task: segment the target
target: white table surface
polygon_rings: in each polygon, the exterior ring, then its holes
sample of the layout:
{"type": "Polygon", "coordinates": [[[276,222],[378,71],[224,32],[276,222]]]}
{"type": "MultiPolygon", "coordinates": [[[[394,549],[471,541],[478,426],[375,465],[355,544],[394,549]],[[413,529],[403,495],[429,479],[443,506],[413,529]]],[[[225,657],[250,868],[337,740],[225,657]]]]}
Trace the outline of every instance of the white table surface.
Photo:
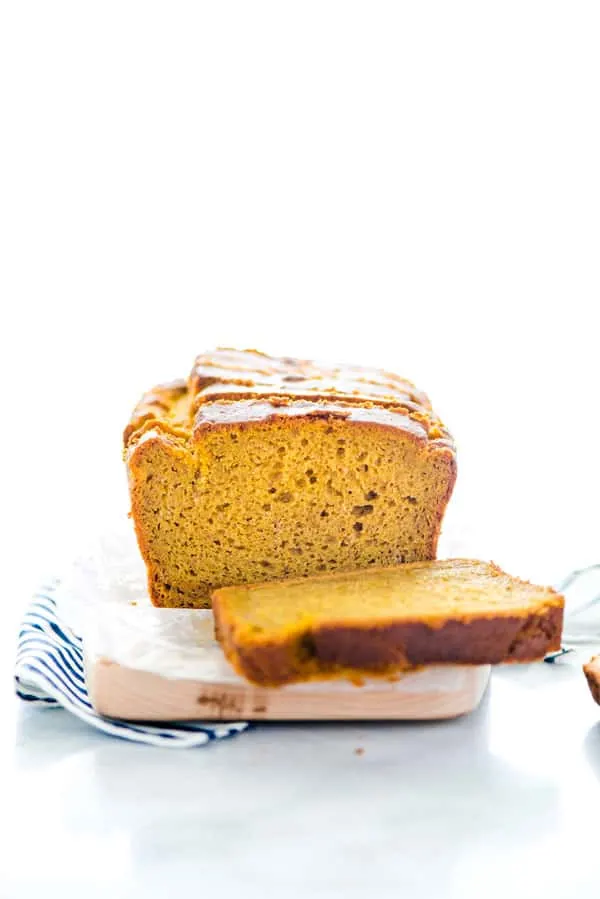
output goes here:
{"type": "MultiPolygon", "coordinates": [[[[590,697],[580,668],[588,653],[553,666],[541,664],[496,670],[482,707],[465,719],[428,724],[263,725],[235,738],[194,750],[155,749],[102,736],[62,711],[24,708],[13,698],[10,679],[19,604],[7,603],[0,641],[0,718],[6,738],[0,742],[0,789],[5,825],[0,847],[0,898],[13,899],[47,896],[123,899],[155,899],[176,894],[263,897],[271,892],[287,897],[362,897],[410,895],[411,899],[521,899],[569,899],[599,895],[598,815],[600,807],[600,710],[590,697]]],[[[507,526],[467,538],[473,552],[489,558],[486,541],[495,546],[494,558],[513,572],[551,582],[578,565],[595,560],[596,544],[591,522],[586,547],[575,536],[563,555],[511,538],[507,526]]],[[[78,535],[78,521],[67,531],[64,519],[57,530],[39,528],[34,554],[26,542],[9,561],[6,594],[22,597],[56,557],[68,558],[78,535]]],[[[460,553],[464,544],[451,538],[445,542],[450,553],[460,553]]]]}
{"type": "Polygon", "coordinates": [[[598,814],[600,795],[600,710],[592,703],[578,667],[539,665],[497,671],[481,708],[467,717],[442,724],[263,725],[241,736],[197,750],[155,749],[98,735],[62,711],[4,708],[4,715],[13,717],[15,740],[4,761],[3,805],[13,810],[2,840],[1,897],[75,896],[147,899],[177,894],[265,896],[397,896],[473,899],[511,896],[552,899],[599,894],[598,814]]]}

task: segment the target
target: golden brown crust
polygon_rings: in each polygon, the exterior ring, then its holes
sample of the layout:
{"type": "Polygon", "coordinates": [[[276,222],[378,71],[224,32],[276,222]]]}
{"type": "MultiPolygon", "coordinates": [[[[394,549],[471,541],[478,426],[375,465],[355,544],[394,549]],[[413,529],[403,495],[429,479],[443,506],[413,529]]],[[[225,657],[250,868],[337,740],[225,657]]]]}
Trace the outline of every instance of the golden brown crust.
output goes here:
{"type": "Polygon", "coordinates": [[[198,356],[188,380],[192,407],[202,420],[203,409],[209,404],[222,404],[226,401],[248,401],[246,408],[250,409],[252,400],[275,403],[283,410],[287,406],[293,408],[297,402],[310,402],[319,406],[323,404],[351,404],[359,406],[401,411],[409,418],[422,426],[430,438],[451,440],[450,436],[432,409],[428,396],[417,389],[412,382],[386,371],[347,365],[328,366],[305,360],[269,357],[254,350],[237,351],[226,348],[198,356]]]}
{"type": "Polygon", "coordinates": [[[134,436],[151,426],[161,425],[165,426],[169,424],[183,428],[189,425],[189,407],[188,403],[189,393],[186,381],[182,380],[177,380],[166,384],[162,384],[145,393],[134,409],[130,420],[123,433],[123,440],[126,448],[134,436]]]}
{"type": "Polygon", "coordinates": [[[157,386],[144,395],[136,407],[124,434],[124,445],[150,425],[168,430],[174,428],[180,432],[193,431],[206,424],[241,423],[275,415],[276,408],[282,417],[344,414],[344,407],[348,406],[366,410],[362,419],[348,414],[352,419],[399,426],[406,420],[406,429],[423,431],[430,440],[443,442],[454,449],[452,438],[432,409],[428,397],[410,382],[388,372],[353,366],[328,367],[305,360],[269,357],[255,350],[239,351],[220,349],[198,357],[187,382],[181,380],[157,386]]]}
{"type": "Polygon", "coordinates": [[[590,691],[595,702],[600,705],[600,656],[598,655],[591,658],[589,662],[583,666],[583,669],[590,691]]]}
{"type": "MultiPolygon", "coordinates": [[[[563,617],[564,598],[550,588],[538,588],[513,577],[510,581],[513,590],[523,590],[522,608],[514,608],[514,602],[504,608],[490,602],[486,605],[484,591],[480,612],[466,611],[459,601],[444,612],[424,604],[417,617],[403,615],[399,604],[398,618],[367,618],[362,609],[362,600],[358,600],[353,614],[344,621],[333,611],[322,620],[310,622],[310,615],[298,609],[291,610],[291,628],[265,634],[237,609],[235,596],[244,588],[226,588],[213,592],[213,605],[216,633],[230,662],[241,675],[260,686],[278,686],[299,681],[332,677],[385,676],[431,664],[470,664],[477,665],[535,661],[560,648],[563,617]]],[[[440,565],[474,566],[478,577],[483,564],[465,560],[452,560],[442,563],[430,562],[406,564],[402,569],[428,571],[440,565]]],[[[314,584],[340,583],[340,575],[323,575],[316,578],[285,583],[286,589],[295,583],[305,592],[314,584]]],[[[488,566],[490,578],[508,578],[496,565],[488,566]]],[[[347,580],[363,581],[368,596],[367,578],[357,572],[347,576],[347,580]]],[[[261,585],[256,585],[252,590],[260,596],[261,585]]],[[[378,573],[370,570],[367,577],[378,573]]]]}
{"type": "Polygon", "coordinates": [[[342,365],[333,366],[287,357],[270,357],[255,350],[240,351],[220,348],[215,351],[198,356],[188,380],[190,391],[194,396],[214,384],[225,385],[243,385],[257,388],[260,393],[267,391],[273,396],[283,395],[293,386],[301,385],[312,388],[322,395],[347,396],[353,393],[408,398],[422,406],[431,408],[428,397],[411,382],[394,374],[381,370],[356,366],[342,365]]]}
{"type": "Polygon", "coordinates": [[[316,420],[343,420],[353,424],[403,430],[422,443],[435,442],[453,449],[453,444],[448,433],[436,429],[435,436],[430,437],[429,422],[423,422],[417,417],[409,414],[406,409],[399,407],[389,407],[371,402],[356,403],[324,399],[312,400],[284,397],[270,397],[263,399],[245,399],[232,402],[214,402],[201,405],[194,419],[193,437],[197,438],[204,431],[212,427],[233,426],[242,428],[276,420],[284,422],[295,419],[316,420]]]}

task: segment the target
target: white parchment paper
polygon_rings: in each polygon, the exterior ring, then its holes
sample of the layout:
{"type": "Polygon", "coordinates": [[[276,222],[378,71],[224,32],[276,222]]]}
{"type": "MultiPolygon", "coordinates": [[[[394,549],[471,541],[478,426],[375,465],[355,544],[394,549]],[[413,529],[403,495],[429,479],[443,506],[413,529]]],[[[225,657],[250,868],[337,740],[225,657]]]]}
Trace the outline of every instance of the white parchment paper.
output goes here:
{"type": "MultiPolygon", "coordinates": [[[[74,565],[63,581],[64,602],[61,611],[73,629],[82,636],[88,662],[103,657],[130,668],[147,671],[171,678],[200,680],[210,683],[244,683],[227,661],[214,637],[212,612],[204,610],[159,609],[152,606],[147,592],[145,568],[139,554],[132,528],[125,525],[100,537],[74,565]]],[[[470,673],[461,666],[439,666],[404,675],[394,683],[380,679],[368,680],[359,688],[411,692],[460,690],[470,673]]],[[[357,686],[345,681],[289,685],[284,690],[325,689],[329,692],[355,690],[357,686]]]]}

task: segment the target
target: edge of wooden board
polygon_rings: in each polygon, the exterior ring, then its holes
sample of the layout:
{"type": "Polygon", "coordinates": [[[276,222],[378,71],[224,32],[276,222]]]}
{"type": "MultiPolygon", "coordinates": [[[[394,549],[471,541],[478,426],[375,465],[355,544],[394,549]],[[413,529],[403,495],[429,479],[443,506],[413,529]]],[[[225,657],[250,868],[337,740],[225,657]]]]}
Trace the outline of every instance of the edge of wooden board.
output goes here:
{"type": "Polygon", "coordinates": [[[290,688],[261,688],[248,683],[217,683],[188,679],[175,679],[151,672],[124,666],[103,657],[85,662],[90,700],[96,711],[103,716],[125,720],[153,722],[207,720],[225,721],[238,720],[430,720],[452,718],[471,712],[479,705],[489,682],[491,666],[448,666],[448,683],[444,685],[444,672],[438,674],[433,683],[420,689],[410,675],[406,675],[406,689],[402,688],[403,679],[395,683],[369,681],[368,686],[339,690],[339,682],[331,681],[332,689],[326,690],[327,683],[304,684],[301,690],[290,688]]]}

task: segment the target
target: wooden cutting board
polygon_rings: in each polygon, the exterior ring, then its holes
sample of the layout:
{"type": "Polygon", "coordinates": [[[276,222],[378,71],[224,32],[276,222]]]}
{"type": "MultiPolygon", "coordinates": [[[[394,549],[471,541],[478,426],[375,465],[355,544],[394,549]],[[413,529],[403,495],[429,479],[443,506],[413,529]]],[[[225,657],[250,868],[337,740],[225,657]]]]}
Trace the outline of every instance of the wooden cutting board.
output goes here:
{"type": "Polygon", "coordinates": [[[125,666],[106,658],[99,658],[87,667],[88,690],[93,705],[100,714],[119,719],[145,721],[204,720],[423,720],[452,718],[469,712],[477,707],[487,687],[490,673],[489,666],[476,667],[452,666],[429,668],[406,675],[396,682],[373,679],[360,686],[334,681],[292,685],[281,688],[260,688],[245,682],[223,682],[171,677],[125,666]]]}
{"type": "Polygon", "coordinates": [[[346,681],[333,680],[290,685],[279,688],[260,688],[249,683],[233,670],[215,639],[212,611],[156,609],[149,603],[132,604],[104,601],[88,619],[84,635],[86,678],[90,700],[97,711],[108,717],[137,721],[230,720],[419,720],[451,718],[472,711],[479,703],[486,689],[490,674],[490,666],[434,666],[404,675],[395,681],[372,677],[359,686],[346,681]]]}

